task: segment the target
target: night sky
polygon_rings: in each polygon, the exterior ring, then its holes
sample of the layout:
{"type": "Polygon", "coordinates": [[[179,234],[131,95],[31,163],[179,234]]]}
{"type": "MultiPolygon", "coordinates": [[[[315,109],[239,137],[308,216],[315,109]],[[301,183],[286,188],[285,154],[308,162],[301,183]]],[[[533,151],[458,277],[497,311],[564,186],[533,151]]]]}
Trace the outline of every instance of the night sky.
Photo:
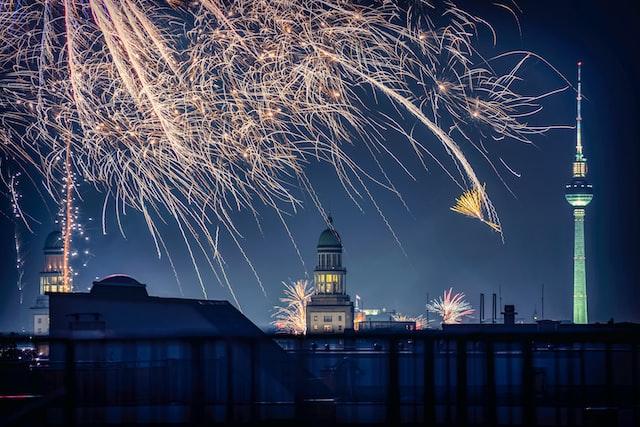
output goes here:
{"type": "MultiPolygon", "coordinates": [[[[494,158],[502,157],[522,176],[518,178],[499,168],[514,194],[504,186],[486,162],[467,151],[486,185],[500,216],[504,231],[504,242],[486,226],[448,210],[460,191],[432,161],[424,172],[400,136],[393,143],[414,174],[415,182],[387,162],[387,170],[406,201],[409,212],[395,196],[372,186],[375,197],[402,244],[406,257],[372,204],[364,200],[362,212],[348,198],[334,174],[325,166],[311,163],[309,173],[327,210],[332,214],[344,244],[348,294],[361,296],[365,307],[384,307],[408,314],[423,314],[428,293],[432,298],[448,287],[464,292],[476,310],[480,293],[501,292],[503,304],[515,304],[518,316],[529,321],[535,308],[540,312],[541,285],[545,286],[545,317],[564,321],[572,316],[572,289],[573,223],[571,210],[563,195],[564,185],[569,181],[576,133],[572,130],[556,130],[534,139],[534,146],[511,141],[490,142],[494,158]]],[[[618,4],[589,1],[535,1],[520,1],[522,37],[511,14],[486,2],[485,9],[471,1],[472,11],[486,16],[498,32],[497,48],[492,48],[489,33],[482,34],[480,48],[487,57],[507,50],[530,50],[542,56],[574,82],[576,60],[583,60],[583,139],[595,196],[587,210],[586,233],[588,302],[590,322],[640,321],[638,253],[640,198],[639,181],[640,89],[639,9],[631,1],[618,4]]],[[[75,289],[86,290],[97,276],[125,272],[146,284],[152,295],[178,296],[178,288],[167,260],[159,260],[141,215],[131,210],[123,221],[126,239],[119,234],[112,208],[109,212],[106,237],[101,232],[99,221],[104,195],[82,186],[81,215],[91,240],[88,246],[92,254],[87,267],[79,268],[75,289]]],[[[223,247],[228,273],[245,314],[260,326],[266,326],[282,289],[281,281],[305,277],[305,271],[285,230],[271,211],[261,210],[262,235],[251,216],[241,214],[236,221],[244,236],[242,244],[267,290],[265,297],[245,260],[230,240],[223,247]]],[[[38,273],[43,265],[42,245],[54,219],[33,189],[26,188],[23,209],[43,223],[34,225],[35,234],[25,236],[26,264],[24,304],[18,304],[12,222],[0,215],[0,331],[30,329],[30,310],[38,291],[38,273]]],[[[306,207],[287,220],[310,274],[314,268],[316,241],[325,224],[309,198],[300,193],[306,207]]],[[[176,228],[169,225],[161,229],[167,239],[187,298],[203,297],[186,250],[176,228]]],[[[575,117],[575,93],[569,90],[551,98],[537,122],[573,125],[575,117]]],[[[532,93],[564,86],[561,78],[539,61],[531,61],[524,70],[527,81],[523,88],[532,93]]],[[[231,299],[202,262],[201,266],[210,299],[231,299]]],[[[424,131],[416,136],[436,147],[436,139],[424,131]]],[[[0,201],[1,212],[10,213],[9,201],[4,197],[0,201]]]]}

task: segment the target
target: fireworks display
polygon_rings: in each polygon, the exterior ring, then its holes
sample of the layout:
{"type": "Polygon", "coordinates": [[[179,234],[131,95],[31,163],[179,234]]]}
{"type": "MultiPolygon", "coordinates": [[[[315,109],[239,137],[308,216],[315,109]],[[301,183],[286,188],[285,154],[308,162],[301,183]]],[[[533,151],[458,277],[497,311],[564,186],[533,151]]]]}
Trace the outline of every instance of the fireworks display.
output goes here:
{"type": "Polygon", "coordinates": [[[464,293],[459,293],[453,294],[452,287],[448,290],[445,290],[442,297],[433,300],[427,304],[427,310],[441,316],[443,324],[460,324],[464,317],[471,316],[474,312],[469,303],[464,300],[465,296],[464,293]]]}
{"type": "Polygon", "coordinates": [[[289,284],[283,282],[284,288],[284,297],[280,298],[281,306],[276,306],[273,316],[275,319],[272,323],[278,330],[294,334],[306,334],[306,307],[310,300],[313,293],[313,289],[309,284],[307,280],[298,280],[289,284]]]}
{"type": "MultiPolygon", "coordinates": [[[[9,0],[0,4],[0,149],[6,155],[39,168],[49,189],[61,183],[65,186],[66,229],[72,226],[72,174],[105,193],[105,214],[110,200],[121,232],[120,218],[130,207],[142,213],[160,256],[169,253],[155,221],[173,219],[183,239],[206,298],[207,294],[197,261],[202,257],[235,297],[224,268],[225,262],[219,247],[221,232],[231,239],[261,282],[241,244],[242,234],[233,221],[241,211],[257,218],[260,207],[273,208],[286,227],[283,211],[296,211],[301,203],[294,188],[303,187],[321,212],[323,207],[304,171],[311,160],[331,165],[350,198],[357,204],[368,199],[382,215],[369,187],[379,186],[399,195],[384,168],[385,161],[412,175],[397,154],[396,140],[387,136],[390,131],[401,133],[425,168],[429,158],[442,167],[460,189],[476,195],[474,216],[500,232],[496,211],[464,152],[477,149],[487,160],[491,156],[484,139],[511,139],[528,142],[530,137],[550,128],[531,126],[529,118],[541,109],[539,101],[550,93],[523,96],[516,89],[522,79],[519,75],[529,53],[501,56],[493,63],[479,55],[474,45],[482,28],[495,37],[489,24],[448,2],[417,0],[407,2],[324,0],[215,0],[154,2],[145,0],[55,0],[25,2],[9,0]],[[368,170],[351,152],[352,146],[373,157],[379,170],[368,170]],[[419,141],[412,130],[415,124],[422,125],[434,138],[419,141]],[[514,62],[501,74],[495,70],[511,57],[514,62]],[[371,107],[372,101],[387,108],[371,107]]],[[[70,250],[70,230],[65,231],[65,249],[70,250]]]]}

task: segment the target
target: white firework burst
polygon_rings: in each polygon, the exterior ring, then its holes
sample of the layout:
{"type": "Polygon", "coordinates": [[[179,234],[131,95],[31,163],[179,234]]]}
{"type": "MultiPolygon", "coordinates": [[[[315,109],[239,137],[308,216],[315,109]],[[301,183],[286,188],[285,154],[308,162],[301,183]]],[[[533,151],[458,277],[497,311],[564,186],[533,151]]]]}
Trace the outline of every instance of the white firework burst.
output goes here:
{"type": "Polygon", "coordinates": [[[468,302],[464,300],[465,297],[464,293],[453,293],[452,287],[448,290],[444,290],[443,296],[433,300],[427,304],[427,310],[437,314],[442,318],[442,323],[447,324],[454,324],[461,323],[464,318],[472,315],[475,311],[468,302]]]}
{"type": "Polygon", "coordinates": [[[292,283],[287,283],[283,282],[284,288],[284,297],[279,298],[283,306],[276,306],[273,316],[276,319],[272,322],[278,330],[296,334],[306,334],[306,308],[314,291],[307,280],[298,280],[292,283]]]}

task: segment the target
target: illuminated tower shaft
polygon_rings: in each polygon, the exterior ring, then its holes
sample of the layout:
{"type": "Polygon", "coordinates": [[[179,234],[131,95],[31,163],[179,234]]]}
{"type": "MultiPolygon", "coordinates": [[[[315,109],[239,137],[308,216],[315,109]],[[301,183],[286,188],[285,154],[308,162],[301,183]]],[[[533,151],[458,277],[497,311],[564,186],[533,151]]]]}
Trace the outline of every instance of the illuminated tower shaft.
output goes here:
{"type": "Polygon", "coordinates": [[[588,324],[587,298],[586,281],[586,263],[584,241],[584,227],[585,209],[579,208],[574,208],[574,276],[573,299],[573,322],[577,324],[588,324]]]}
{"type": "Polygon", "coordinates": [[[63,216],[64,220],[63,245],[63,274],[64,286],[66,287],[65,292],[71,292],[72,288],[72,273],[70,263],[71,250],[73,226],[73,178],[71,166],[71,149],[70,142],[71,138],[67,136],[65,163],[65,203],[63,216]]]}
{"type": "Polygon", "coordinates": [[[584,224],[586,209],[593,197],[592,185],[586,180],[587,168],[587,161],[583,154],[583,149],[581,135],[581,99],[581,63],[578,62],[578,84],[576,130],[576,154],[573,169],[572,180],[566,186],[565,196],[568,203],[573,207],[574,221],[574,269],[573,292],[573,322],[577,324],[588,324],[587,298],[586,275],[586,266],[584,224]]]}

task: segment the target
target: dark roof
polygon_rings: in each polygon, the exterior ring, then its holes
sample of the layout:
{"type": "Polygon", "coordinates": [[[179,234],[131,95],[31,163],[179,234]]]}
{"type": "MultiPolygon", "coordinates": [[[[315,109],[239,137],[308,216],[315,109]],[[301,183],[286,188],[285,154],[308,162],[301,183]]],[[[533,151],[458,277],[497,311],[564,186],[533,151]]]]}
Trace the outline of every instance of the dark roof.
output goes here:
{"type": "Polygon", "coordinates": [[[318,242],[318,248],[331,247],[342,247],[341,239],[339,234],[333,229],[327,227],[320,235],[318,242]]]}
{"type": "Polygon", "coordinates": [[[263,332],[237,309],[227,301],[186,299],[149,296],[145,285],[127,275],[115,274],[95,281],[90,293],[76,292],[50,297],[51,334],[67,334],[72,333],[68,324],[67,316],[79,313],[99,313],[106,326],[106,335],[123,337],[140,336],[208,335],[217,336],[263,336],[263,332]]]}
{"type": "Polygon", "coordinates": [[[123,274],[114,274],[103,277],[102,279],[93,282],[94,285],[116,285],[131,286],[144,287],[145,285],[140,283],[135,279],[130,276],[123,274]]]}
{"type": "Polygon", "coordinates": [[[337,232],[333,226],[333,220],[332,216],[327,216],[328,226],[320,235],[317,246],[319,248],[317,249],[324,248],[342,249],[342,245],[340,236],[337,232]]]}
{"type": "Polygon", "coordinates": [[[94,295],[109,296],[119,296],[123,295],[122,292],[126,292],[130,296],[135,296],[148,297],[146,286],[130,276],[123,274],[112,274],[93,282],[93,286],[90,293],[94,295]]]}
{"type": "Polygon", "coordinates": [[[47,237],[45,241],[44,250],[57,250],[63,248],[63,242],[61,230],[57,230],[50,233],[47,237]]]}

